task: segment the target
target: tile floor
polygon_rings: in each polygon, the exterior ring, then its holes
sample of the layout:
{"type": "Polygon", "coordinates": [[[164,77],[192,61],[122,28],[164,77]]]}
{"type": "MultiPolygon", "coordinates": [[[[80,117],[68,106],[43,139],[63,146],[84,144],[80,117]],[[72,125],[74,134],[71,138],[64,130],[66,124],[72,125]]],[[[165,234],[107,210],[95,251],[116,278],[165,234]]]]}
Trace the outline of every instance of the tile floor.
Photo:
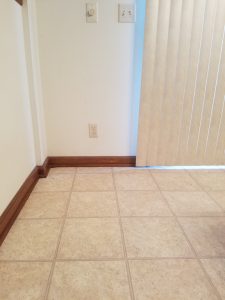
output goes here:
{"type": "Polygon", "coordinates": [[[0,300],[71,300],[124,300],[128,299],[143,300],[204,300],[225,299],[225,171],[177,171],[124,168],[51,168],[48,178],[40,179],[0,249],[0,300]]]}

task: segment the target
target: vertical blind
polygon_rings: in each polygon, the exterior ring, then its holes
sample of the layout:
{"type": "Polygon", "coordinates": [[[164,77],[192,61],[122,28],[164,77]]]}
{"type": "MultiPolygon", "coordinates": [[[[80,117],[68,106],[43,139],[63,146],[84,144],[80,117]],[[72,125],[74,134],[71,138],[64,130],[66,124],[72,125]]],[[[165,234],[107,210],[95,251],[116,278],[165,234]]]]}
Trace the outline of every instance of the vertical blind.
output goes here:
{"type": "Polygon", "coordinates": [[[224,107],[225,99],[225,44],[224,40],[225,30],[225,0],[146,0],[147,4],[146,15],[144,56],[143,66],[142,91],[140,110],[137,157],[137,166],[162,165],[216,165],[225,163],[225,111],[224,107]]]}

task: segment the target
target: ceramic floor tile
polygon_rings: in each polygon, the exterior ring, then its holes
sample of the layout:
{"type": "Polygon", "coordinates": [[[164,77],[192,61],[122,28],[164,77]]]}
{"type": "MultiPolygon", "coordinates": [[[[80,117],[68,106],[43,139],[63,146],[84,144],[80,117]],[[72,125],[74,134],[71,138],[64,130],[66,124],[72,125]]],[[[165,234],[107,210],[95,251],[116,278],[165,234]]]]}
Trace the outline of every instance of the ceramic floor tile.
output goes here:
{"type": "Polygon", "coordinates": [[[225,210],[225,191],[213,191],[209,192],[209,194],[216,203],[218,203],[223,210],[225,210]]]}
{"type": "Polygon", "coordinates": [[[48,299],[51,300],[91,300],[129,300],[130,298],[126,270],[124,262],[114,261],[94,261],[90,262],[57,262],[55,268],[52,282],[48,299]]]}
{"type": "Polygon", "coordinates": [[[197,261],[190,259],[178,259],[176,260],[172,259],[156,260],[134,261],[129,261],[135,297],[136,300],[209,300],[218,300],[213,289],[204,274],[197,261]]]}
{"type": "Polygon", "coordinates": [[[131,167],[114,167],[113,169],[113,173],[128,174],[149,174],[149,170],[145,168],[131,167]]]}
{"type": "Polygon", "coordinates": [[[163,192],[163,193],[171,208],[174,213],[178,216],[219,216],[224,215],[224,213],[216,203],[212,200],[210,198],[206,193],[202,192],[163,192]]]}
{"type": "Polygon", "coordinates": [[[173,173],[186,174],[187,171],[186,170],[174,169],[163,169],[157,168],[159,169],[155,168],[156,169],[151,168],[153,169],[149,169],[149,172],[151,172],[151,174],[156,173],[166,173],[170,174],[173,173]]]}
{"type": "Polygon", "coordinates": [[[52,259],[54,255],[61,225],[61,220],[56,219],[48,220],[43,220],[38,219],[36,220],[17,220],[11,229],[3,243],[0,249],[0,260],[39,260],[52,259]]]}
{"type": "Polygon", "coordinates": [[[204,259],[202,260],[201,260],[205,269],[212,281],[214,285],[217,289],[220,294],[221,298],[224,300],[225,298],[225,259],[204,259]]]}
{"type": "Polygon", "coordinates": [[[37,183],[34,189],[34,192],[38,192],[65,191],[69,191],[71,190],[74,176],[73,174],[56,174],[54,175],[49,176],[46,178],[41,178],[37,183]]]}
{"type": "Polygon", "coordinates": [[[153,179],[150,174],[146,173],[143,173],[139,171],[139,173],[115,173],[114,176],[117,190],[157,190],[157,187],[153,179]]]}
{"type": "Polygon", "coordinates": [[[225,173],[225,169],[212,169],[214,168],[208,169],[192,169],[188,168],[186,169],[188,172],[201,173],[225,173]]]}
{"type": "Polygon", "coordinates": [[[3,300],[32,300],[44,300],[44,296],[46,291],[47,283],[51,267],[51,263],[44,262],[0,262],[0,299],[3,300]]]}
{"type": "Polygon", "coordinates": [[[128,257],[132,258],[145,257],[193,257],[193,254],[181,230],[176,222],[174,218],[167,217],[163,218],[158,218],[156,217],[152,218],[122,218],[122,221],[125,238],[125,241],[128,257]]]}
{"type": "Polygon", "coordinates": [[[98,219],[92,218],[87,218],[83,219],[67,219],[64,228],[59,250],[58,257],[65,259],[77,259],[108,258],[112,258],[122,257],[123,253],[120,230],[119,223],[117,219],[112,219],[102,218],[98,219]]]}
{"type": "Polygon", "coordinates": [[[114,190],[113,179],[111,174],[77,174],[76,177],[73,189],[75,191],[105,191],[109,190],[110,191],[114,190]]]}
{"type": "Polygon", "coordinates": [[[208,191],[215,190],[224,190],[225,192],[225,172],[202,172],[192,171],[190,173],[195,180],[206,190],[208,191]]]}
{"type": "Polygon", "coordinates": [[[200,218],[178,218],[181,224],[189,239],[198,255],[198,256],[202,257],[225,256],[225,217],[207,217],[203,218],[199,217],[200,218]]]}
{"type": "Polygon", "coordinates": [[[120,209],[120,212],[121,216],[170,216],[172,215],[168,207],[164,201],[160,193],[161,192],[153,191],[119,191],[118,193],[118,197],[120,209]]]}
{"type": "Polygon", "coordinates": [[[68,200],[69,194],[68,192],[45,192],[41,193],[32,193],[26,203],[19,216],[19,218],[62,218],[65,213],[66,208],[66,204],[68,200]]]}
{"type": "Polygon", "coordinates": [[[82,167],[78,168],[77,172],[81,174],[99,174],[112,173],[112,168],[108,167],[82,167]]]}
{"type": "Polygon", "coordinates": [[[160,189],[166,191],[176,190],[179,191],[196,191],[201,189],[189,175],[188,173],[178,172],[172,172],[170,173],[166,172],[162,173],[156,172],[158,173],[152,173],[153,176],[158,184],[160,189]]]}
{"type": "Polygon", "coordinates": [[[109,216],[113,217],[118,215],[116,199],[116,196],[115,192],[76,192],[72,193],[69,207],[67,216],[70,217],[105,217],[109,216]]]}
{"type": "Polygon", "coordinates": [[[72,167],[57,167],[55,168],[51,168],[49,171],[49,172],[48,176],[60,174],[75,174],[76,168],[72,167]]]}

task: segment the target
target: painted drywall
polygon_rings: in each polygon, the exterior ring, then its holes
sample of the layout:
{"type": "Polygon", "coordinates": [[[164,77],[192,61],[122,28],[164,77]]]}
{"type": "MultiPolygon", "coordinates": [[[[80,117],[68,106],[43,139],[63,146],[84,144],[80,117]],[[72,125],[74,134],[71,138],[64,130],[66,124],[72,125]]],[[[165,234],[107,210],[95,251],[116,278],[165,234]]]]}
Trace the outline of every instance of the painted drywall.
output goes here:
{"type": "MultiPolygon", "coordinates": [[[[45,115],[48,155],[135,155],[136,151],[137,130],[140,86],[141,78],[141,65],[143,41],[145,8],[145,0],[137,0],[137,19],[135,24],[118,24],[118,0],[98,0],[99,15],[97,24],[87,24],[85,18],[85,0],[36,0],[38,37],[45,115]],[[88,137],[88,123],[96,123],[98,127],[98,139],[92,139],[88,137]]],[[[121,0],[120,3],[132,3],[132,0],[121,0]]]]}
{"type": "Polygon", "coordinates": [[[21,7],[15,1],[1,0],[0,3],[0,77],[0,163],[1,169],[0,192],[0,214],[2,213],[27,177],[35,166],[35,162],[31,121],[30,108],[28,96],[28,91],[23,42],[22,20],[21,7]]]}
{"type": "Polygon", "coordinates": [[[24,51],[26,62],[27,77],[29,98],[32,119],[34,142],[35,156],[37,165],[42,165],[47,157],[47,150],[46,135],[44,115],[43,102],[43,98],[40,69],[39,54],[38,37],[37,32],[36,11],[35,0],[24,0],[23,2],[22,15],[23,27],[24,47],[24,51]]]}

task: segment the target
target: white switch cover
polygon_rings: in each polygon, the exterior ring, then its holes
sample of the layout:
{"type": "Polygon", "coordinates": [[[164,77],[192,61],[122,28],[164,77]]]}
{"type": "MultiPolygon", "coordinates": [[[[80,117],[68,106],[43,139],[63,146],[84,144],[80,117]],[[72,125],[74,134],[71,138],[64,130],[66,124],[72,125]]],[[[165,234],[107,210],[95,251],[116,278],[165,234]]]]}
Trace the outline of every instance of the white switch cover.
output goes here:
{"type": "Polygon", "coordinates": [[[119,4],[119,22],[122,23],[134,23],[136,20],[136,8],[135,4],[119,4]]]}
{"type": "Polygon", "coordinates": [[[86,3],[86,22],[89,23],[97,23],[98,19],[98,4],[96,3],[86,3]]]}

